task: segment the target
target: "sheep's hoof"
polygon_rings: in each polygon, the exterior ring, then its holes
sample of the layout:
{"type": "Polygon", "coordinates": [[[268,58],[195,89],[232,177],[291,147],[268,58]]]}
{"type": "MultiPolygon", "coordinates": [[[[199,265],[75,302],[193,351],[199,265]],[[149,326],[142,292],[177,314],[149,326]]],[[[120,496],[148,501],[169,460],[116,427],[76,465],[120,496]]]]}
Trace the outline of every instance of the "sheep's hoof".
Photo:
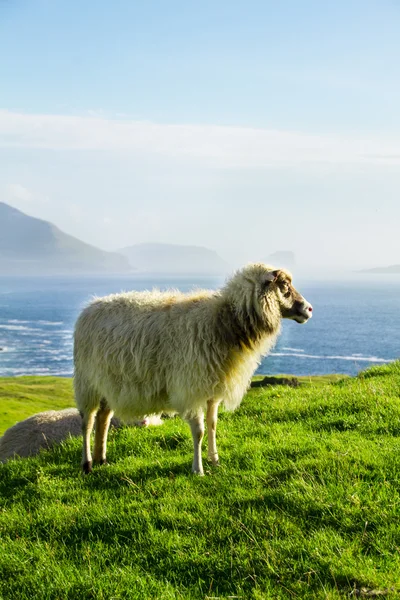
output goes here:
{"type": "Polygon", "coordinates": [[[108,463],[106,458],[99,458],[95,456],[94,455],[93,462],[96,465],[102,466],[103,465],[107,465],[108,463]]]}
{"type": "Polygon", "coordinates": [[[88,474],[92,472],[92,461],[88,461],[82,464],[82,470],[84,474],[88,474]]]}
{"type": "Polygon", "coordinates": [[[204,476],[204,472],[203,471],[193,470],[192,469],[192,474],[197,476],[202,477],[204,476]]]}

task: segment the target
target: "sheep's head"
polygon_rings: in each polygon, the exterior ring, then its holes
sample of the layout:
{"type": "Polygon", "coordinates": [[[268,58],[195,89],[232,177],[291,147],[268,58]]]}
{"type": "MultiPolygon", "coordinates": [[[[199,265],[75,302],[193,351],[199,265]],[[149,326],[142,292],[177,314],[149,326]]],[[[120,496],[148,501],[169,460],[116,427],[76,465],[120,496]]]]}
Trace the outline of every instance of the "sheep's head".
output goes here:
{"type": "Polygon", "coordinates": [[[264,281],[265,297],[270,300],[274,299],[274,303],[278,304],[282,318],[292,319],[299,323],[305,323],[311,318],[313,309],[311,305],[294,287],[292,283],[292,278],[290,273],[282,269],[276,270],[266,270],[263,277],[264,281]]]}
{"type": "Polygon", "coordinates": [[[248,322],[254,331],[272,332],[278,328],[282,318],[292,319],[299,323],[304,323],[312,317],[312,307],[293,286],[291,274],[283,269],[278,269],[262,263],[256,263],[248,265],[234,275],[224,288],[223,294],[228,296],[230,302],[235,308],[236,314],[240,316],[243,322],[248,322]]]}

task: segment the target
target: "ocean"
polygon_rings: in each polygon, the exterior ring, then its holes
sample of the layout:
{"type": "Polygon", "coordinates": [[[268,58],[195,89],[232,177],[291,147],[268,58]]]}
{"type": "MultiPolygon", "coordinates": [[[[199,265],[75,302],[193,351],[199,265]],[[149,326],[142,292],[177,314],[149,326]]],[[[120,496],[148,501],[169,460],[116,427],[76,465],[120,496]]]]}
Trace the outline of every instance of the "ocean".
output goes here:
{"type": "MultiPolygon", "coordinates": [[[[303,326],[291,321],[284,321],[281,335],[275,348],[261,363],[258,372],[264,374],[317,375],[331,373],[355,374],[369,366],[389,362],[400,357],[400,277],[380,279],[376,276],[369,281],[325,282],[296,282],[297,289],[314,305],[313,319],[303,326]]],[[[11,277],[0,277],[0,376],[43,375],[72,376],[73,327],[79,312],[94,295],[100,296],[121,291],[173,287],[185,291],[198,287],[216,289],[224,282],[220,278],[141,278],[137,276],[125,277],[32,277],[23,278],[11,277]]]]}

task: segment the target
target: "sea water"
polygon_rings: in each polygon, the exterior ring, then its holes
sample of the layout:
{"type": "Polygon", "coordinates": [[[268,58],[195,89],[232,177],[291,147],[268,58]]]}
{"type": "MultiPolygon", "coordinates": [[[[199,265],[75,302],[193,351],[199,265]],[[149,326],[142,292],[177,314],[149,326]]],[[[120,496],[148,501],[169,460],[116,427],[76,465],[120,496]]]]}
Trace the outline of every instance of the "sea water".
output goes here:
{"type": "MultiPolygon", "coordinates": [[[[389,362],[400,357],[400,277],[389,279],[375,278],[369,281],[325,282],[296,282],[299,290],[314,305],[313,319],[303,326],[291,321],[284,321],[281,335],[276,346],[260,365],[258,373],[277,374],[310,375],[332,373],[344,373],[352,375],[369,366],[389,362]]],[[[79,312],[93,296],[132,290],[177,288],[185,292],[199,287],[216,289],[224,282],[217,278],[113,277],[32,277],[23,278],[11,277],[0,277],[0,376],[43,375],[72,376],[73,327],[79,312]]]]}

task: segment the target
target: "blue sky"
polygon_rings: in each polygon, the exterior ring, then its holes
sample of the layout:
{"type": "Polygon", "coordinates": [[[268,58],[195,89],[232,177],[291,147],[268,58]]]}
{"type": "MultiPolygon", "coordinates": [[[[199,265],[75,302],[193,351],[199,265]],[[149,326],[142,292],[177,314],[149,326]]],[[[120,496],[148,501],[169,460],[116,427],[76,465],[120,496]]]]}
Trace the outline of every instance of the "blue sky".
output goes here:
{"type": "Polygon", "coordinates": [[[70,233],[109,250],[146,240],[207,245],[234,262],[264,258],[277,249],[294,249],[301,264],[337,266],[347,263],[352,267],[400,261],[400,243],[398,239],[400,176],[400,7],[396,0],[319,2],[254,2],[98,1],[0,0],[0,198],[27,212],[51,220],[70,233]]]}

